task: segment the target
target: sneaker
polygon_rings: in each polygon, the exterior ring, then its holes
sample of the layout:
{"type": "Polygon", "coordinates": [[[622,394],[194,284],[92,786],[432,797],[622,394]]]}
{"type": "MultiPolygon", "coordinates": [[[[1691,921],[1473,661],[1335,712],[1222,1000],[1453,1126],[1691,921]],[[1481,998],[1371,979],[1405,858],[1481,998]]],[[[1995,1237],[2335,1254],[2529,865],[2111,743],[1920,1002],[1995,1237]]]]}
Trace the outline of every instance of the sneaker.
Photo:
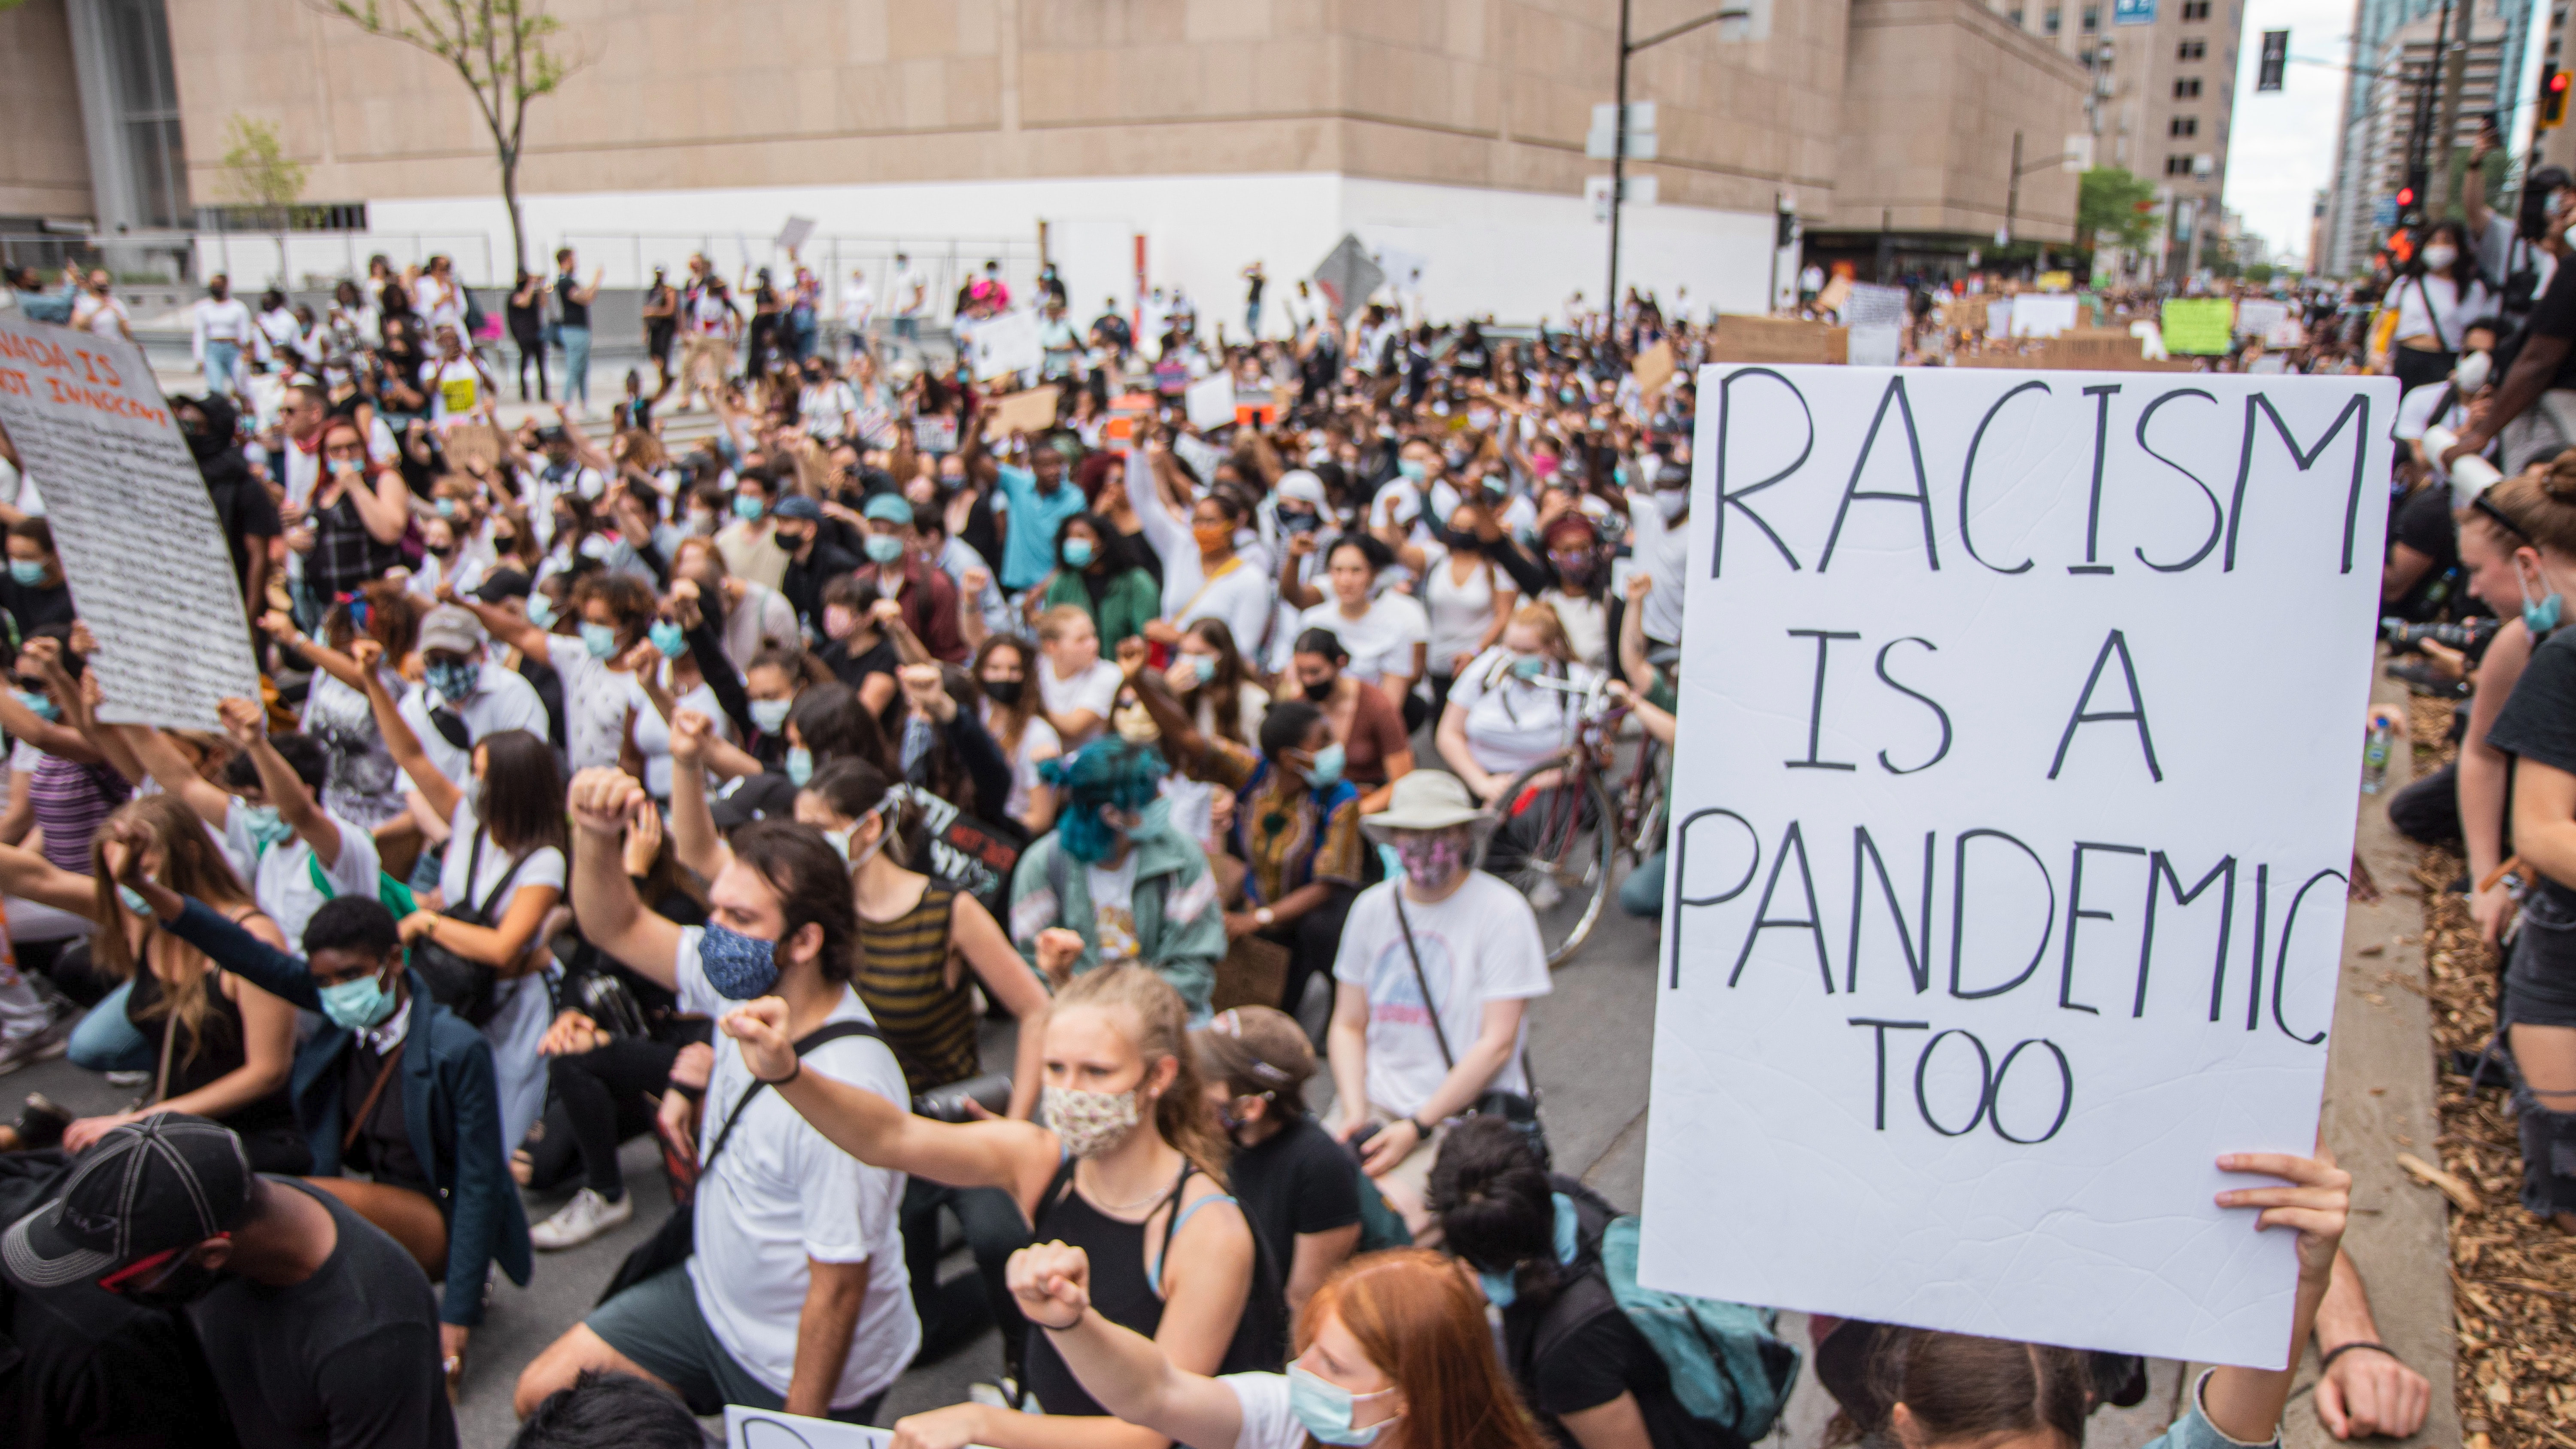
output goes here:
{"type": "Polygon", "coordinates": [[[44,1027],[0,1041],[0,1075],[6,1075],[30,1064],[61,1057],[67,1049],[68,1039],[78,1019],[70,1013],[56,1013],[44,1027]]]}
{"type": "Polygon", "coordinates": [[[537,1249],[551,1251],[568,1249],[590,1241],[631,1220],[634,1210],[631,1193],[611,1202],[594,1190],[585,1186],[562,1208],[530,1230],[530,1240],[537,1249]]]}
{"type": "Polygon", "coordinates": [[[148,1085],[153,1079],[153,1072],[138,1070],[112,1070],[105,1073],[105,1080],[109,1085],[122,1088],[148,1085]]]}
{"type": "Polygon", "coordinates": [[[1544,875],[1528,888],[1527,897],[1533,911],[1542,914],[1555,909],[1564,899],[1563,892],[1551,875],[1544,875]]]}
{"type": "Polygon", "coordinates": [[[1032,1401],[1027,1399],[1017,1380],[1007,1376],[997,1381],[980,1379],[969,1384],[967,1392],[968,1402],[979,1405],[1035,1414],[1042,1412],[1032,1401]]]}

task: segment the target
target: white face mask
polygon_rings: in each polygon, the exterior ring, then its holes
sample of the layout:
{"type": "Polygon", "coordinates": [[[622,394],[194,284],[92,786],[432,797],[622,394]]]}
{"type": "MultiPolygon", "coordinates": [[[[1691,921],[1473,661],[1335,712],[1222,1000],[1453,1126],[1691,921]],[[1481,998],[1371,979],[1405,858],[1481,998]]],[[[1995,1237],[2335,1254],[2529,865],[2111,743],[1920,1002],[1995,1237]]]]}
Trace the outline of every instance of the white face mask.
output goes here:
{"type": "Polygon", "coordinates": [[[2488,352],[2482,350],[2464,354],[2457,365],[2454,381],[2459,392],[2464,398],[2482,389],[2491,377],[2492,357],[2488,352]]]}
{"type": "Polygon", "coordinates": [[[2447,271],[2457,259],[2457,249],[2447,244],[2438,244],[2424,248],[2422,258],[2428,269],[2437,272],[2447,271]]]}

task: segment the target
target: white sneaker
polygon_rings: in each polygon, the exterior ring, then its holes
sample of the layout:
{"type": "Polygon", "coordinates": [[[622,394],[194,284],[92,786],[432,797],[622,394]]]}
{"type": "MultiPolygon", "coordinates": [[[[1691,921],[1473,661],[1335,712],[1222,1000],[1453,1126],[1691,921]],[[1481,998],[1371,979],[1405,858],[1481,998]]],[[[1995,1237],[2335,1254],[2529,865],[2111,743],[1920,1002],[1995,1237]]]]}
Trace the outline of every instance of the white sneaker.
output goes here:
{"type": "Polygon", "coordinates": [[[1529,903],[1534,912],[1543,913],[1553,910],[1563,902],[1563,892],[1551,875],[1542,877],[1532,884],[1527,893],[1529,903]]]}
{"type": "Polygon", "coordinates": [[[9,1074],[30,1064],[62,1056],[67,1049],[69,1036],[78,1018],[70,1013],[57,1013],[46,1025],[34,1031],[0,1040],[0,1075],[9,1074]]]}
{"type": "Polygon", "coordinates": [[[568,1249],[592,1240],[631,1220],[634,1211],[632,1194],[625,1195],[612,1202],[585,1186],[562,1208],[529,1231],[533,1247],[549,1251],[568,1249]]]}
{"type": "Polygon", "coordinates": [[[119,1087],[134,1087],[147,1085],[153,1081],[154,1073],[142,1070],[112,1070],[105,1073],[105,1080],[109,1085],[119,1087]]]}

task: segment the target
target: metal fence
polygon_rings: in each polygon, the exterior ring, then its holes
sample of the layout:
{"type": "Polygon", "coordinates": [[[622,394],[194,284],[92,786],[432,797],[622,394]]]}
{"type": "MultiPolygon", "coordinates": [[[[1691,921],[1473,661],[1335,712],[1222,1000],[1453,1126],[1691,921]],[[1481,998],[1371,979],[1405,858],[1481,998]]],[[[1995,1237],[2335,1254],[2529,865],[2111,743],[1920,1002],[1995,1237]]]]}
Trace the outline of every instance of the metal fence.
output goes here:
{"type": "Polygon", "coordinates": [[[504,287],[513,279],[496,273],[496,252],[490,235],[475,231],[447,233],[396,233],[329,230],[276,232],[234,231],[198,232],[194,246],[195,276],[204,277],[223,272],[241,292],[275,286],[326,291],[342,278],[365,278],[370,257],[384,255],[396,270],[444,253],[454,261],[458,276],[469,285],[504,287]]]}
{"type": "Polygon", "coordinates": [[[1015,298],[1031,294],[1042,262],[1035,235],[1013,238],[911,238],[827,235],[809,237],[792,260],[772,237],[710,232],[618,233],[573,231],[561,234],[544,250],[549,267],[555,246],[573,247],[585,278],[593,268],[605,269],[605,286],[640,288],[649,284],[653,267],[663,267],[675,284],[686,277],[688,257],[703,254],[717,271],[736,281],[757,268],[769,268],[776,286],[788,285],[796,261],[819,273],[827,312],[837,309],[840,288],[855,270],[863,270],[874,290],[879,313],[892,310],[893,257],[900,251],[924,278],[930,317],[950,318],[956,293],[978,275],[987,261],[997,261],[1015,298]]]}

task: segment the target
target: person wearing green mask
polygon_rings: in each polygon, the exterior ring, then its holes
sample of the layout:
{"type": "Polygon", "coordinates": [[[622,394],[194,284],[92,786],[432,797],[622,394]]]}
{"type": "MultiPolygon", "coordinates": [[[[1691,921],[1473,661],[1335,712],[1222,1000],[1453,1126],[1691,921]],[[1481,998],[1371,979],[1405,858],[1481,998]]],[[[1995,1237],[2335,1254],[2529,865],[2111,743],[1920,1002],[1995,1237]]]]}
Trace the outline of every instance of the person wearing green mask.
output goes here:
{"type": "Polygon", "coordinates": [[[1233,795],[1227,850],[1245,864],[1243,909],[1225,913],[1227,940],[1254,934],[1289,950],[1290,957],[1278,1007],[1294,1016],[1313,976],[1331,967],[1349,907],[1363,881],[1367,850],[1359,831],[1360,793],[1343,775],[1344,754],[1321,707],[1300,698],[1272,702],[1257,729],[1258,753],[1207,729],[1179,704],[1155,670],[1139,667],[1129,678],[1138,702],[1154,717],[1163,747],[1183,773],[1233,795]]]}
{"type": "Polygon", "coordinates": [[[1033,614],[1064,605],[1080,608],[1091,617],[1103,652],[1113,651],[1124,638],[1143,636],[1147,625],[1160,617],[1160,590],[1152,573],[1129,563],[1107,542],[1113,535],[1105,520],[1086,510],[1065,518],[1058,528],[1055,545],[1058,565],[1035,595],[1033,614]]]}
{"type": "Polygon", "coordinates": [[[373,894],[337,896],[314,912],[301,931],[303,958],[271,946],[206,905],[154,880],[137,850],[116,863],[117,882],[138,897],[164,931],[202,952],[220,968],[326,1020],[297,1051],[290,1092],[315,1163],[310,1185],[330,1194],[398,1242],[433,1281],[443,1281],[439,1335],[448,1384],[454,1390],[471,1329],[481,1323],[493,1263],[523,1286],[533,1265],[528,1227],[501,1137],[490,1046],[479,1031],[430,998],[424,981],[405,965],[395,917],[373,894]]]}

